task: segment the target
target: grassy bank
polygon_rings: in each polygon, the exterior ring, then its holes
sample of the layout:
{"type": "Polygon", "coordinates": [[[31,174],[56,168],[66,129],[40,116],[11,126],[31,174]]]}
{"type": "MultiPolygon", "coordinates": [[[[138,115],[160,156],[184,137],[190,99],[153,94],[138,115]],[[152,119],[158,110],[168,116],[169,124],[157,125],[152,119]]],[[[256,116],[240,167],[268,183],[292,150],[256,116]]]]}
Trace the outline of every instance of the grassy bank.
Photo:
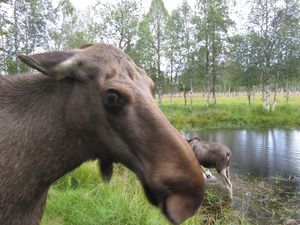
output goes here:
{"type": "MultiPolygon", "coordinates": [[[[159,211],[148,203],[144,195],[141,187],[135,175],[122,166],[117,165],[112,181],[108,184],[103,183],[98,172],[97,164],[95,162],[85,164],[71,173],[65,176],[52,186],[49,192],[45,213],[42,221],[42,225],[73,225],[77,224],[88,225],[121,225],[125,224],[136,225],[165,225],[169,224],[159,211]]],[[[212,191],[206,197],[204,205],[196,216],[187,221],[184,225],[190,225],[209,224],[213,222],[215,224],[249,224],[242,212],[234,214],[229,203],[224,204],[228,199],[225,194],[220,200],[220,195],[212,191]]]]}
{"type": "Polygon", "coordinates": [[[283,95],[279,95],[277,105],[274,111],[270,112],[262,109],[260,98],[258,95],[250,106],[248,104],[246,95],[240,95],[231,97],[221,96],[217,97],[217,105],[214,107],[207,107],[205,103],[205,99],[201,96],[194,97],[193,102],[193,108],[191,111],[188,104],[187,110],[184,107],[184,102],[182,97],[178,97],[174,98],[172,107],[170,106],[168,96],[164,97],[160,107],[167,117],[176,128],[183,130],[208,129],[231,129],[244,128],[248,129],[271,128],[300,128],[300,96],[295,95],[291,95],[288,106],[286,103],[283,95]]]}
{"type": "MultiPolygon", "coordinates": [[[[42,225],[107,225],[169,225],[168,221],[162,215],[158,210],[149,204],[144,195],[141,187],[135,175],[122,166],[117,165],[111,182],[107,184],[102,182],[98,171],[97,162],[84,164],[79,168],[62,178],[52,186],[49,192],[46,208],[42,221],[42,225]]],[[[196,215],[184,223],[184,225],[192,225],[207,224],[224,225],[238,224],[242,225],[255,224],[259,225],[264,223],[277,224],[283,224],[290,219],[296,219],[300,223],[299,194],[299,190],[293,190],[287,191],[282,189],[282,187],[288,185],[279,177],[274,178],[274,184],[263,180],[243,177],[236,175],[231,178],[233,185],[234,197],[232,203],[229,202],[227,192],[219,186],[212,183],[214,181],[206,183],[206,194],[204,203],[196,215]],[[286,201],[286,195],[288,195],[288,201],[286,201]]]]}
{"type": "Polygon", "coordinates": [[[42,222],[43,225],[71,225],[80,224],[85,225],[108,224],[162,224],[166,223],[163,217],[152,207],[147,203],[136,177],[123,167],[116,168],[116,172],[113,177],[112,181],[108,184],[103,183],[98,172],[97,162],[85,164],[71,173],[65,176],[52,186],[49,193],[46,210],[42,222]]]}

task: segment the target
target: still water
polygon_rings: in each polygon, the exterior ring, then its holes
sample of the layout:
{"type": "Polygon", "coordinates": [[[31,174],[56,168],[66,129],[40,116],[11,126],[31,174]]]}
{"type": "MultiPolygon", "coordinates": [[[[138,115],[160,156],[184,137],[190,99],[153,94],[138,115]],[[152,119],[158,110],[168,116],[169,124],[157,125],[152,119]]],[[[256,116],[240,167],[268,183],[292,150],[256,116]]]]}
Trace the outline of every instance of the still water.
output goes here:
{"type": "Polygon", "coordinates": [[[198,137],[203,140],[208,140],[222,143],[228,146],[232,152],[232,158],[230,164],[230,171],[233,184],[234,195],[232,205],[233,208],[242,218],[245,214],[252,224],[286,224],[289,219],[295,220],[292,224],[300,224],[300,140],[300,130],[268,129],[270,130],[204,130],[196,132],[181,132],[187,138],[198,137]]]}
{"type": "Polygon", "coordinates": [[[182,132],[183,135],[187,138],[198,137],[203,140],[208,140],[222,143],[228,146],[232,152],[232,158],[230,166],[232,174],[236,173],[237,174],[271,179],[275,176],[281,176],[293,181],[299,188],[300,184],[300,130],[269,129],[271,130],[220,130],[204,131],[182,132]]]}

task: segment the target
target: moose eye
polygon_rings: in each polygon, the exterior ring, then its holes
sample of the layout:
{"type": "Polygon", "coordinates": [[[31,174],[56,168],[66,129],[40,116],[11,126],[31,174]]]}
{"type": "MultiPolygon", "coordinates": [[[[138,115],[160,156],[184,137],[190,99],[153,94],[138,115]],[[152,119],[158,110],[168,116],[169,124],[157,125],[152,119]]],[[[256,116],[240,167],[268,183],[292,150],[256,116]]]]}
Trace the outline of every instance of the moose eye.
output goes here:
{"type": "Polygon", "coordinates": [[[105,93],[104,100],[104,104],[106,108],[110,111],[116,112],[122,110],[124,106],[125,102],[124,98],[120,95],[120,93],[115,90],[109,90],[105,93]]]}

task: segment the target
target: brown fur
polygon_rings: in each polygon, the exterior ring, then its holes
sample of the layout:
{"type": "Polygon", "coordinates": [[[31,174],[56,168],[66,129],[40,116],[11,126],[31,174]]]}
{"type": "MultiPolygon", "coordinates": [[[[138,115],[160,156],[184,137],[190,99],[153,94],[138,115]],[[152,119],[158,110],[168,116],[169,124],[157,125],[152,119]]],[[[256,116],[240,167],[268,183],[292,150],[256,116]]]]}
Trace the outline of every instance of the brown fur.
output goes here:
{"type": "Polygon", "coordinates": [[[30,56],[20,56],[20,60],[43,73],[38,75],[24,74],[8,77],[0,76],[0,225],[32,225],[39,224],[50,185],[65,174],[89,160],[99,159],[104,177],[108,180],[112,174],[112,162],[119,162],[136,173],[150,202],[159,207],[171,222],[178,225],[193,214],[203,201],[204,185],[203,177],[197,167],[197,162],[188,145],[176,130],[167,120],[153,100],[153,83],[143,70],[137,67],[127,55],[113,46],[104,44],[96,44],[73,50],[43,53],[30,56]]]}
{"type": "Polygon", "coordinates": [[[231,199],[232,197],[232,185],[230,181],[229,166],[231,157],[231,153],[232,154],[230,150],[227,146],[220,143],[213,142],[209,141],[203,141],[196,137],[186,141],[191,145],[191,147],[200,165],[201,165],[207,168],[214,168],[224,177],[227,188],[230,194],[231,199]]]}

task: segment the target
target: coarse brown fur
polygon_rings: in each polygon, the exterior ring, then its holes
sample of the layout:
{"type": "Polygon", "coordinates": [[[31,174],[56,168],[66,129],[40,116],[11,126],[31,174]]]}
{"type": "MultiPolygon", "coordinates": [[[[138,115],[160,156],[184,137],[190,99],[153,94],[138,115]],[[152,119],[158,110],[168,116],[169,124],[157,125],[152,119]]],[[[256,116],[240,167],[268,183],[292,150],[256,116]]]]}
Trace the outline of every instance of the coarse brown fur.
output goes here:
{"type": "Polygon", "coordinates": [[[29,56],[19,56],[21,60],[33,68],[39,70],[42,74],[23,74],[0,77],[0,225],[39,225],[50,185],[61,177],[86,161],[98,159],[102,162],[100,167],[104,177],[109,180],[112,174],[112,162],[119,162],[135,172],[141,183],[150,202],[159,207],[169,220],[175,224],[179,224],[192,215],[203,201],[204,187],[203,177],[198,168],[197,162],[188,145],[176,130],[167,120],[153,100],[153,82],[142,69],[138,68],[124,52],[110,45],[97,44],[67,51],[48,52],[29,56]]]}
{"type": "Polygon", "coordinates": [[[218,172],[218,173],[222,175],[224,179],[231,198],[232,198],[232,185],[230,180],[229,167],[231,156],[231,151],[227,146],[220,143],[208,141],[203,141],[196,137],[186,141],[191,145],[191,147],[200,165],[201,165],[207,168],[215,168],[218,172]]]}

